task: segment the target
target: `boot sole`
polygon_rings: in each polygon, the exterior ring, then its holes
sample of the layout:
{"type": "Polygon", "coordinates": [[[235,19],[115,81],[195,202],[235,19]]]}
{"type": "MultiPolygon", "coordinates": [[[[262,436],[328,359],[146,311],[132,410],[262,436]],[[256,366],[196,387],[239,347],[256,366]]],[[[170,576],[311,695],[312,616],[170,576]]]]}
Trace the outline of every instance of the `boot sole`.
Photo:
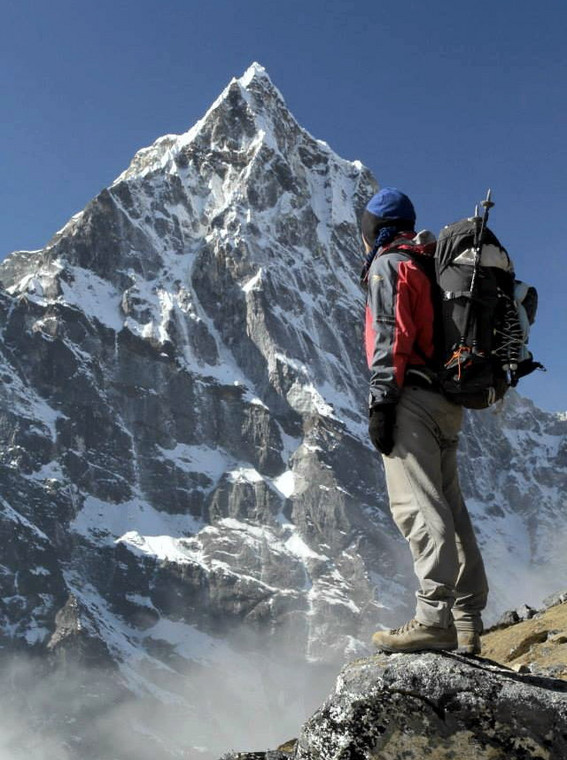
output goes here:
{"type": "Polygon", "coordinates": [[[397,653],[410,653],[432,651],[455,651],[458,649],[457,645],[436,646],[432,644],[430,645],[425,645],[408,648],[389,647],[386,645],[379,645],[381,646],[374,645],[379,651],[383,651],[390,654],[397,653]]]}
{"type": "Polygon", "coordinates": [[[457,647],[455,651],[459,654],[466,655],[480,655],[481,653],[481,649],[479,649],[472,647],[457,647]]]}

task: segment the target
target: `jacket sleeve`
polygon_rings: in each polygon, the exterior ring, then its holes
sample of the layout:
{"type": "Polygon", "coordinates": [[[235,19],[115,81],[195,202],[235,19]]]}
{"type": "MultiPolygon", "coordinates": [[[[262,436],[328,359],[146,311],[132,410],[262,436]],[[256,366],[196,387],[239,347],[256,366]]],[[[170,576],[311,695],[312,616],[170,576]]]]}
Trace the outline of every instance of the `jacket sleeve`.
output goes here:
{"type": "Polygon", "coordinates": [[[380,255],[375,259],[369,273],[365,333],[367,359],[370,372],[370,406],[383,403],[397,403],[404,383],[405,372],[414,344],[422,332],[424,324],[431,328],[433,317],[429,282],[426,276],[412,260],[398,253],[380,255]]]}

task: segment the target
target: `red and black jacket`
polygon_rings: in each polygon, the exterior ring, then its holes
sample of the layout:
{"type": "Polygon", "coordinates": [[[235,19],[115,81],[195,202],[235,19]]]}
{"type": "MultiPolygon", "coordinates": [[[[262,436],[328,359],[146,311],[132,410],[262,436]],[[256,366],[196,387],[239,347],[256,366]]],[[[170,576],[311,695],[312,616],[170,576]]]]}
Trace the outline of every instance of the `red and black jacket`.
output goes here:
{"type": "Polygon", "coordinates": [[[403,232],[386,247],[379,249],[367,273],[366,282],[368,289],[366,311],[365,338],[367,360],[370,371],[370,405],[398,402],[407,371],[410,367],[425,368],[434,356],[434,309],[430,278],[419,262],[421,258],[431,264],[435,248],[435,239],[431,232],[424,231],[417,234],[403,232]]]}

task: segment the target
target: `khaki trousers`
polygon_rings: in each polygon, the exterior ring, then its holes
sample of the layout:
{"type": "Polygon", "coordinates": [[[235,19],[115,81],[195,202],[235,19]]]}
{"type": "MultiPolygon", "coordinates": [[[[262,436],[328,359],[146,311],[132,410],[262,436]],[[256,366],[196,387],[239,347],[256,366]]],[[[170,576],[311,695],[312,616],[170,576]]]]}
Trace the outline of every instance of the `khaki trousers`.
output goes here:
{"type": "Polygon", "coordinates": [[[462,408],[446,400],[440,393],[419,388],[405,387],[398,405],[394,435],[395,445],[391,455],[383,457],[392,517],[410,547],[418,580],[416,619],[426,625],[448,627],[453,618],[458,629],[481,632],[482,628],[481,613],[486,605],[488,586],[484,566],[467,509],[461,493],[457,471],[456,452],[462,420],[462,408]]]}

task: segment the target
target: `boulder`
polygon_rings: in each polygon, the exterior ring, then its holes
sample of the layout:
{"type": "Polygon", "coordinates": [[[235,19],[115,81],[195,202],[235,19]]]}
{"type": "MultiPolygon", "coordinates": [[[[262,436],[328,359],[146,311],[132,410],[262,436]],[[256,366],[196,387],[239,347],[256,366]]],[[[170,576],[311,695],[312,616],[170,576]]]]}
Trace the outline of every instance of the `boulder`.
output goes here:
{"type": "Polygon", "coordinates": [[[335,691],[302,728],[294,760],[415,760],[426,757],[432,760],[495,760],[515,758],[540,758],[544,760],[556,760],[567,757],[567,684],[562,680],[522,675],[484,659],[453,654],[431,653],[379,655],[354,661],[345,667],[339,676],[335,691]]]}

